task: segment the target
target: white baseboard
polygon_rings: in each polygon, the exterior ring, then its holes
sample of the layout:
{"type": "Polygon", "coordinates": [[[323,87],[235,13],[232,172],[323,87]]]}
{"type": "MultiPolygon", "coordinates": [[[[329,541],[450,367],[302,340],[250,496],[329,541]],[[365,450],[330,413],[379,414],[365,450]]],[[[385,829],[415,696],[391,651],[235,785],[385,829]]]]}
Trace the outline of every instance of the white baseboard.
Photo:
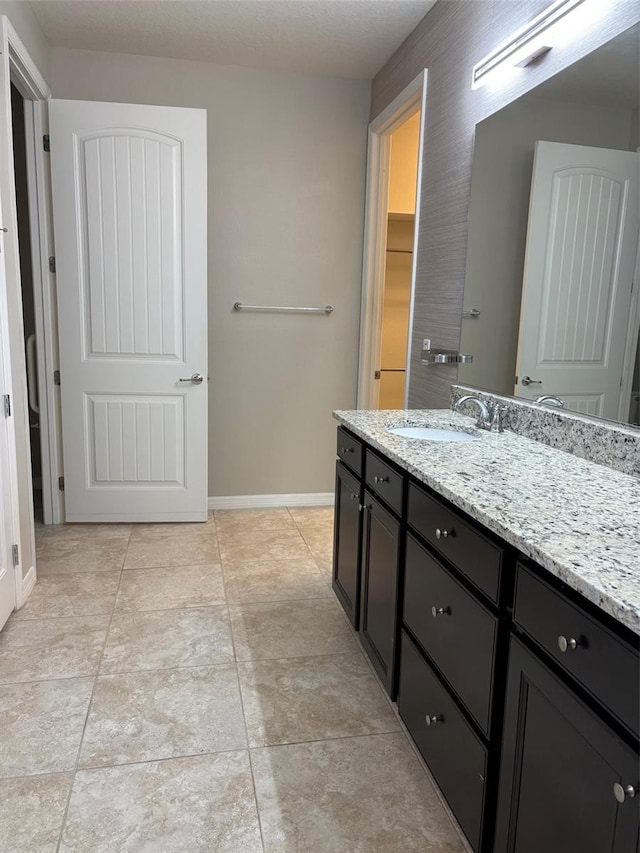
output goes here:
{"type": "Polygon", "coordinates": [[[35,566],[31,566],[22,580],[22,584],[20,598],[20,608],[25,604],[36,583],[36,579],[37,579],[35,566]]]}
{"type": "Polygon", "coordinates": [[[283,507],[320,506],[334,506],[334,492],[326,492],[318,493],[255,495],[217,496],[208,498],[208,506],[210,510],[283,507]]]}

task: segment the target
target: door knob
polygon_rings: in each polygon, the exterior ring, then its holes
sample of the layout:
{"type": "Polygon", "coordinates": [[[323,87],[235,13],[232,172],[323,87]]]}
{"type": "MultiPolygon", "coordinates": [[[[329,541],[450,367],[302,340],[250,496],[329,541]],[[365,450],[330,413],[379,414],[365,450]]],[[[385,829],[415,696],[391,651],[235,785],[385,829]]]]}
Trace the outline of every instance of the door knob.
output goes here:
{"type": "Polygon", "coordinates": [[[202,384],[204,378],[201,373],[194,373],[191,377],[187,378],[179,378],[179,382],[183,383],[186,382],[190,382],[196,385],[202,384]]]}
{"type": "Polygon", "coordinates": [[[526,386],[533,384],[542,384],[542,381],[534,380],[532,379],[528,376],[523,376],[521,380],[521,385],[526,386]]]}
{"type": "Polygon", "coordinates": [[[428,727],[432,726],[440,722],[443,722],[443,717],[440,715],[433,715],[427,714],[425,717],[425,722],[428,727]]]}

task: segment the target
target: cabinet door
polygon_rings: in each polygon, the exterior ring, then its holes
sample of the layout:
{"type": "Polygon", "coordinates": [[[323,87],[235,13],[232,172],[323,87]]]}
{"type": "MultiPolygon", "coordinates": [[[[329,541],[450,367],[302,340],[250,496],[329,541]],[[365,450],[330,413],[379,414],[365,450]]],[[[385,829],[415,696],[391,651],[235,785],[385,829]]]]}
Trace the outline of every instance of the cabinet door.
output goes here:
{"type": "Polygon", "coordinates": [[[362,547],[362,569],[360,626],[362,643],[388,693],[395,699],[395,665],[398,624],[398,585],[400,550],[400,524],[395,517],[378,503],[369,492],[365,490],[362,547]]]}
{"type": "Polygon", "coordinates": [[[558,678],[516,639],[512,638],[509,672],[495,852],[501,853],[637,853],[639,840],[639,797],[619,803],[614,795],[614,785],[632,785],[638,791],[638,757],[558,678]]]}
{"type": "Polygon", "coordinates": [[[354,627],[358,628],[360,585],[360,555],[362,516],[360,509],[362,497],[362,484],[346,468],[341,462],[337,462],[336,467],[334,546],[333,573],[332,587],[354,627]]]}

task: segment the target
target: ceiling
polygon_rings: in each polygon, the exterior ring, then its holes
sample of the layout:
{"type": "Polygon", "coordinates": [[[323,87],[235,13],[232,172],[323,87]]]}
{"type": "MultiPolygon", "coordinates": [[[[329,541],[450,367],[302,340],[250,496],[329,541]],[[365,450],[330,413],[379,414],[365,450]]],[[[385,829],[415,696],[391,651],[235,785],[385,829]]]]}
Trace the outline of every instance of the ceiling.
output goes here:
{"type": "Polygon", "coordinates": [[[534,90],[536,96],[571,102],[592,103],[637,110],[640,103],[640,24],[627,30],[601,47],[542,84],[534,90]]]}
{"type": "Polygon", "coordinates": [[[371,79],[434,4],[435,0],[33,0],[30,4],[50,44],[54,46],[186,59],[321,76],[371,79]]]}

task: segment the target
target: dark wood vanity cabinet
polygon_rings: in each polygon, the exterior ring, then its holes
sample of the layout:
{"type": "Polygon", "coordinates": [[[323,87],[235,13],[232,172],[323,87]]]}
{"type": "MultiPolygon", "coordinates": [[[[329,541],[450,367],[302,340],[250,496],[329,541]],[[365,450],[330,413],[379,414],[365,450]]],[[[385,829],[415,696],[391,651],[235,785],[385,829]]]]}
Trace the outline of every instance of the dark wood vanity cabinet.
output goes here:
{"type": "Polygon", "coordinates": [[[478,853],[640,853],[640,767],[638,744],[640,724],[640,651],[637,637],[545,570],[518,555],[510,546],[344,429],[339,428],[336,485],[336,517],[333,586],[390,698],[397,696],[399,713],[474,850],[478,853]]]}
{"type": "Polygon", "coordinates": [[[400,571],[401,539],[401,525],[397,518],[366,490],[364,495],[361,576],[360,623],[361,641],[378,675],[392,699],[396,697],[396,663],[398,628],[398,590],[400,571]]]}
{"type": "Polygon", "coordinates": [[[640,658],[638,640],[556,579],[542,577],[541,570],[529,563],[520,562],[517,567],[505,717],[495,853],[565,853],[571,849],[583,853],[638,853],[640,842],[640,763],[638,755],[638,732],[640,721],[640,658]]]}
{"type": "Polygon", "coordinates": [[[362,482],[352,474],[342,462],[338,461],[336,465],[334,544],[333,579],[332,583],[333,589],[354,627],[358,628],[359,620],[360,590],[360,573],[363,489],[362,482]]]}
{"type": "Polygon", "coordinates": [[[640,797],[630,797],[624,790],[629,785],[638,791],[638,754],[624,742],[548,667],[515,636],[511,646],[495,853],[637,853],[639,843],[640,797]]]}
{"type": "Polygon", "coordinates": [[[421,485],[409,483],[403,590],[402,621],[403,628],[398,701],[399,712],[474,850],[486,853],[492,849],[504,688],[509,635],[509,621],[506,607],[510,583],[506,574],[513,564],[513,555],[505,544],[488,534],[421,485]]]}
{"type": "Polygon", "coordinates": [[[333,589],[354,627],[359,630],[362,644],[389,695],[395,699],[397,687],[398,624],[400,564],[403,541],[401,519],[404,501],[405,477],[389,462],[370,449],[341,426],[338,430],[337,450],[333,571],[333,589]]]}

